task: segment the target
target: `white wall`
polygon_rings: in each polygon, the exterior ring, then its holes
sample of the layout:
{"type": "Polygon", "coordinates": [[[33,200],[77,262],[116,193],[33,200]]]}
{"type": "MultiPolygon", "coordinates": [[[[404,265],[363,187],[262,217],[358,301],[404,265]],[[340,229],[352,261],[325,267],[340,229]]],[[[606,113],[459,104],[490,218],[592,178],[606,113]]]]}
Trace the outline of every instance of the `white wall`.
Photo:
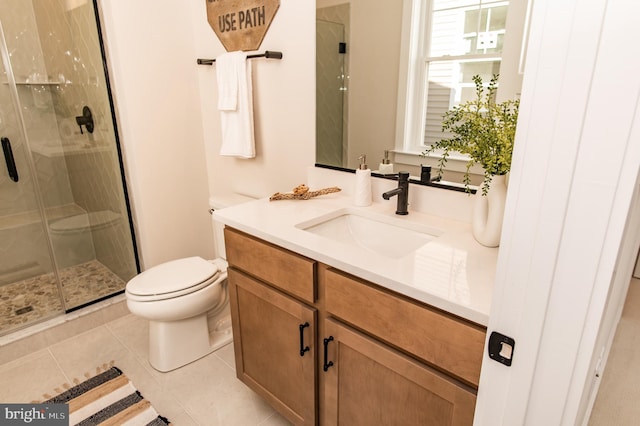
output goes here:
{"type": "MultiPolygon", "coordinates": [[[[268,196],[275,192],[285,192],[306,181],[306,170],[315,161],[315,1],[301,1],[281,0],[281,4],[259,49],[260,54],[266,50],[282,51],[283,60],[252,59],[256,153],[256,159],[239,159],[218,156],[221,142],[219,113],[216,108],[217,102],[216,66],[196,66],[200,92],[199,106],[202,112],[201,126],[204,138],[209,187],[212,194],[235,192],[256,197],[268,196]]],[[[226,51],[206,20],[206,2],[202,0],[190,0],[193,4],[191,22],[194,34],[195,55],[200,58],[214,58],[226,51]]]]}
{"type": "Polygon", "coordinates": [[[104,36],[109,58],[112,85],[118,111],[119,127],[125,158],[127,178],[134,210],[138,241],[144,269],[170,259],[194,255],[213,256],[213,240],[207,201],[211,194],[238,192],[254,196],[265,196],[273,192],[289,190],[306,179],[306,168],[314,163],[315,119],[315,2],[283,0],[260,49],[279,50],[285,54],[282,61],[259,59],[253,62],[254,106],[257,152],[257,159],[241,160],[217,156],[220,143],[219,115],[215,108],[217,97],[215,67],[197,66],[196,57],[213,58],[225,51],[206,20],[206,4],[204,0],[165,0],[160,3],[150,0],[101,0],[104,36]]]}

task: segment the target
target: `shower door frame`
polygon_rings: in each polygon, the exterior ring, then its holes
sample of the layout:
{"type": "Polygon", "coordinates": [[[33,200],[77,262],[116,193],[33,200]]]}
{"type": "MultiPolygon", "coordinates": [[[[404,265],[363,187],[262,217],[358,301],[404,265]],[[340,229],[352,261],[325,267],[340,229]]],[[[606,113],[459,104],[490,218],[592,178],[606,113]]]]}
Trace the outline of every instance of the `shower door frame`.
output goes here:
{"type": "Polygon", "coordinates": [[[140,262],[136,234],[136,230],[134,225],[132,205],[130,200],[125,168],[125,162],[120,140],[120,134],[111,83],[108,63],[108,57],[106,52],[102,30],[102,21],[99,0],[92,0],[99,42],[104,74],[106,83],[106,88],[110,109],[119,166],[123,193],[132,243],[137,274],[141,272],[140,262]]]}

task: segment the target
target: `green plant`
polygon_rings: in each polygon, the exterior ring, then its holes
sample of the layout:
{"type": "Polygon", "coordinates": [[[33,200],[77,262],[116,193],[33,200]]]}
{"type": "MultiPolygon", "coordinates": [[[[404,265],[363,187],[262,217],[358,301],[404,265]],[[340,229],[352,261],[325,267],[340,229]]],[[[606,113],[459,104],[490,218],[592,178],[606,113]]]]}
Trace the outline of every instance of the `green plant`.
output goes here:
{"type": "Polygon", "coordinates": [[[453,136],[447,139],[443,139],[433,144],[420,155],[425,156],[435,151],[443,151],[438,162],[438,177],[441,177],[451,151],[469,155],[470,159],[467,163],[463,182],[467,191],[470,192],[470,168],[479,163],[484,169],[484,179],[482,185],[482,194],[486,195],[493,175],[504,175],[510,170],[519,106],[519,100],[509,100],[499,103],[494,102],[497,88],[498,75],[494,75],[485,90],[481,77],[477,75],[473,77],[476,89],[476,99],[456,106],[444,114],[442,128],[443,132],[450,132],[453,136]]]}

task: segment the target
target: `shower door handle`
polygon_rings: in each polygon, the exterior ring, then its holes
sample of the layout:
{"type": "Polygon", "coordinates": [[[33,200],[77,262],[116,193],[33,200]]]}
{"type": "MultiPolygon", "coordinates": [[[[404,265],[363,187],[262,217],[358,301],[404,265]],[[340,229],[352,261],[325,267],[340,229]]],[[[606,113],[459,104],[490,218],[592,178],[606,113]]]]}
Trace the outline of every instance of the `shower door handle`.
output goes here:
{"type": "Polygon", "coordinates": [[[10,179],[18,183],[19,177],[11,146],[9,139],[3,136],[1,139],[2,148],[4,155],[7,167],[8,172],[10,179]]]}

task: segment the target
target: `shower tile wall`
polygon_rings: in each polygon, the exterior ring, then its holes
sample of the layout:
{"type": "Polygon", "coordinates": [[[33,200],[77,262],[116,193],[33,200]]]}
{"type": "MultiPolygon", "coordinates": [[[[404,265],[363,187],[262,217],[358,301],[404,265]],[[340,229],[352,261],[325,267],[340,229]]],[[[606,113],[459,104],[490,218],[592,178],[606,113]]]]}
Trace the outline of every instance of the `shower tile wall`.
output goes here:
{"type": "Polygon", "coordinates": [[[68,158],[67,163],[71,177],[73,192],[76,199],[87,211],[101,211],[108,210],[121,213],[121,219],[117,226],[110,228],[110,233],[99,230],[93,232],[93,238],[97,260],[106,266],[125,282],[134,276],[137,272],[134,257],[130,231],[128,224],[127,213],[124,207],[121,193],[116,189],[121,188],[112,182],[120,182],[119,171],[115,149],[105,151],[99,151],[88,154],[68,158]],[[108,181],[113,183],[107,186],[108,181]],[[88,180],[86,176],[92,176],[88,180]]]}
{"type": "Polygon", "coordinates": [[[109,210],[121,215],[121,223],[108,233],[95,231],[93,235],[96,258],[125,281],[136,273],[125,205],[121,191],[122,185],[109,103],[106,95],[106,84],[92,5],[89,1],[71,10],[65,10],[66,2],[58,0],[39,0],[34,2],[22,0],[0,0],[3,16],[10,24],[5,25],[16,80],[20,82],[55,82],[55,84],[19,84],[18,89],[29,140],[49,221],[54,220],[53,210],[62,206],[75,213],[109,210]],[[75,121],[86,104],[92,109],[95,125],[95,133],[81,132],[75,121]]]}

